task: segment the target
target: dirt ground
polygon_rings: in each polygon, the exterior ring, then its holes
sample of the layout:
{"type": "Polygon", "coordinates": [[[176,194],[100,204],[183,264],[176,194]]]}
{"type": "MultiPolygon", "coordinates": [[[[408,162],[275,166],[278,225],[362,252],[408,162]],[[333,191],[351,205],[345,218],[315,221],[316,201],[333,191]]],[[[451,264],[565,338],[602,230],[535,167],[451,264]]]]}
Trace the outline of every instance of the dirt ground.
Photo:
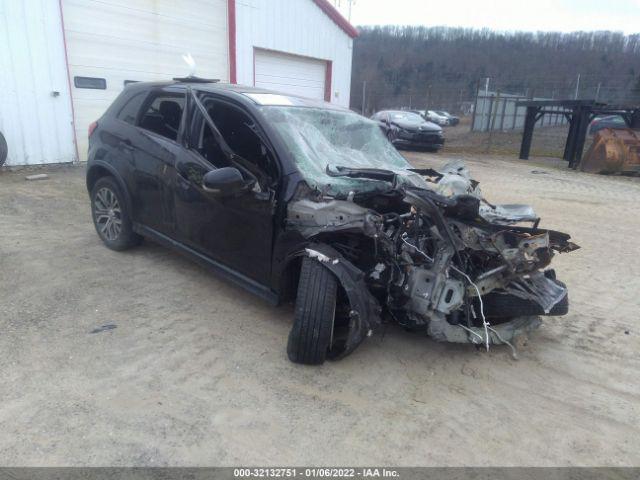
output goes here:
{"type": "MultiPolygon", "coordinates": [[[[527,162],[484,156],[466,159],[488,199],[497,202],[533,202],[546,227],[569,231],[582,250],[556,257],[555,266],[570,289],[571,311],[567,317],[546,320],[513,361],[506,347],[494,348],[488,353],[470,346],[440,344],[393,327],[367,340],[351,357],[315,368],[294,365],[286,359],[285,345],[292,319],[292,307],[273,308],[174,253],[148,242],[124,254],[103,248],[92,226],[82,167],[50,169],[48,181],[26,182],[23,171],[0,173],[0,464],[7,466],[129,465],[368,465],[497,466],[640,465],[640,330],[639,179],[605,177],[566,171],[554,162],[527,162]],[[107,324],[115,327],[93,333],[107,324]]],[[[448,158],[445,154],[407,154],[416,165],[439,167],[448,158]]]]}

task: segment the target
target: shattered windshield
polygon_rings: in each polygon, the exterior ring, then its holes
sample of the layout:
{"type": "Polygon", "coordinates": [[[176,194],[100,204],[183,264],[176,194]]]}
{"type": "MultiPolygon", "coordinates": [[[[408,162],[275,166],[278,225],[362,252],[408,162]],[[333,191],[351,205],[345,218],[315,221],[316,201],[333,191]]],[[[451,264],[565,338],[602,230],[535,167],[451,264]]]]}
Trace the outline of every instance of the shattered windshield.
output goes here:
{"type": "Polygon", "coordinates": [[[327,174],[327,166],[333,171],[336,167],[385,169],[404,174],[401,180],[419,184],[421,177],[406,171],[411,167],[382,133],[378,123],[349,111],[304,107],[265,106],[261,108],[265,117],[281,136],[293,157],[300,171],[309,185],[321,189],[326,188],[328,193],[345,193],[351,190],[361,191],[388,188],[390,183],[379,180],[333,177],[327,174]]]}

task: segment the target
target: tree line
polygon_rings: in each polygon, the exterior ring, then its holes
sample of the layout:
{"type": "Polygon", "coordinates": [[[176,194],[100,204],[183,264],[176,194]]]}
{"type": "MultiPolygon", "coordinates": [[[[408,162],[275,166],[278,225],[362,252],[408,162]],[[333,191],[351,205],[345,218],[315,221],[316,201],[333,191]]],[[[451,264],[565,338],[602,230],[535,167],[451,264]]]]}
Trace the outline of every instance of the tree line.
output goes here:
{"type": "Polygon", "coordinates": [[[472,101],[479,86],[484,87],[485,78],[490,78],[491,89],[537,97],[572,98],[577,94],[579,98],[593,98],[613,102],[640,101],[640,34],[630,35],[607,31],[562,33],[556,32],[499,32],[483,29],[407,26],[359,27],[360,35],[354,41],[351,106],[360,111],[364,94],[366,111],[400,107],[457,109],[461,104],[472,101]]]}

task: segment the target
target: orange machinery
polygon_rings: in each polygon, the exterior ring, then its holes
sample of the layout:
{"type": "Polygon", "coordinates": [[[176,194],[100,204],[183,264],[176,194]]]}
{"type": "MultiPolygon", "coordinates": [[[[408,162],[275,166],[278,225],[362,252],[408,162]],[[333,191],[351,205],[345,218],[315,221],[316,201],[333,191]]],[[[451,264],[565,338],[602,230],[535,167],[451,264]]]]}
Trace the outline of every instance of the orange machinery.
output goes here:
{"type": "Polygon", "coordinates": [[[624,129],[616,129],[604,128],[595,134],[593,142],[584,156],[580,164],[580,170],[585,172],[609,174],[615,173],[630,174],[640,174],[640,130],[624,129]]]}

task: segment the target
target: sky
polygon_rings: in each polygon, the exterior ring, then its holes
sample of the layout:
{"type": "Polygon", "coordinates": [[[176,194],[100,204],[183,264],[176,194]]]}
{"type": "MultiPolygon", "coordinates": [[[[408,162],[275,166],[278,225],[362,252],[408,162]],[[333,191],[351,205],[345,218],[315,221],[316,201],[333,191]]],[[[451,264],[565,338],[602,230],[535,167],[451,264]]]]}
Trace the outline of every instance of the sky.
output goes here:
{"type": "MultiPolygon", "coordinates": [[[[581,30],[589,31],[596,30],[622,31],[626,34],[640,33],[640,0],[432,0],[353,0],[351,22],[355,25],[380,25],[384,24],[468,27],[507,31],[556,31],[567,32],[581,30]]],[[[332,0],[347,17],[349,0],[332,0]]]]}

